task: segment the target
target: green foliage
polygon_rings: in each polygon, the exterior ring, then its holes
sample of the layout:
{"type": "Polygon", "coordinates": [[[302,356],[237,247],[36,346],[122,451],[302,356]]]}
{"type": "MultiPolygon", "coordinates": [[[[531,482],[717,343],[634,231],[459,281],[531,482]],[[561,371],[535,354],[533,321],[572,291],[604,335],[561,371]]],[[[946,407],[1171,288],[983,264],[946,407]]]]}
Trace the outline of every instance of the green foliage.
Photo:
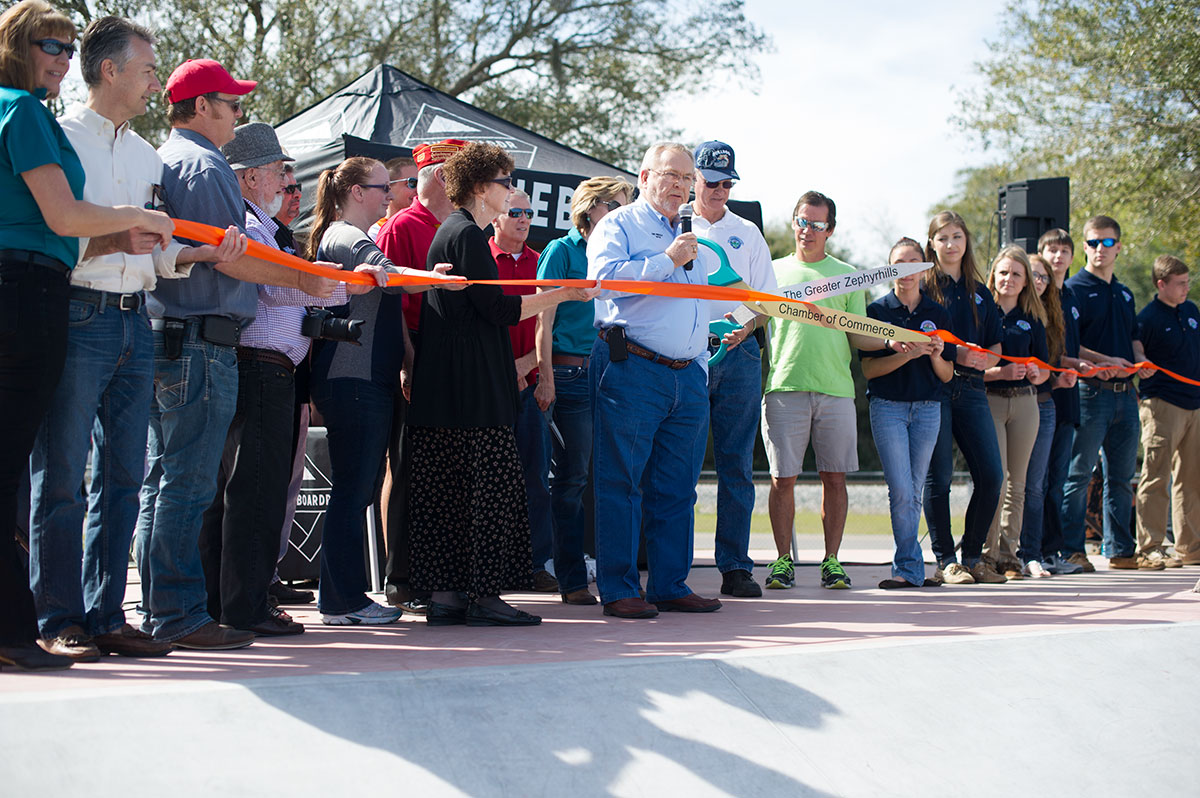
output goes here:
{"type": "MultiPolygon", "coordinates": [[[[624,166],[652,140],[668,134],[657,121],[657,111],[669,96],[739,76],[751,88],[758,74],[752,58],[768,46],[768,39],[744,18],[741,0],[590,0],[191,0],[165,0],[150,10],[138,0],[57,0],[80,23],[112,12],[156,28],[162,38],[156,49],[162,78],[186,58],[210,57],[222,62],[236,77],[260,80],[260,88],[247,98],[248,113],[274,124],[309,106],[379,63],[390,63],[437,88],[596,157],[624,166]]],[[[152,110],[135,122],[151,141],[161,139],[166,130],[163,110],[152,110]]]]}
{"type": "Polygon", "coordinates": [[[1140,304],[1152,296],[1148,270],[1155,256],[1169,251],[1195,266],[1200,260],[1200,239],[1194,232],[1200,216],[1200,0],[1012,0],[1004,24],[979,67],[987,82],[983,89],[967,96],[962,125],[1000,155],[993,165],[962,172],[959,191],[946,202],[968,219],[976,236],[982,236],[986,217],[995,208],[995,187],[1012,180],[1061,175],[1071,178],[1072,209],[1071,230],[1078,244],[1076,268],[1082,266],[1082,226],[1087,217],[1102,212],[1122,222],[1124,247],[1118,267],[1122,280],[1133,284],[1140,304]]]}

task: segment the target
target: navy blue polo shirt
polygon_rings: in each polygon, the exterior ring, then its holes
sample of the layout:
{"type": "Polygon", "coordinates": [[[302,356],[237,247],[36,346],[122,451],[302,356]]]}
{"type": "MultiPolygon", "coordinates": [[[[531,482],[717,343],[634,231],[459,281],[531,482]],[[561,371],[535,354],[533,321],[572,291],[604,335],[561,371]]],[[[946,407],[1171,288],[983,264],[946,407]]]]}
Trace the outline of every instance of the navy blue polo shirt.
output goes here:
{"type": "MultiPolygon", "coordinates": [[[[1017,357],[1035,357],[1046,363],[1049,358],[1044,325],[1037,319],[1025,314],[1018,305],[1001,317],[1003,336],[1001,354],[1017,357]]],[[[988,388],[1012,388],[1030,385],[1027,377],[1016,380],[996,380],[988,383],[988,388]]],[[[1001,361],[1001,365],[1005,365],[1008,361],[1001,361]]]]}
{"type": "MultiPolygon", "coordinates": [[[[964,278],[955,281],[945,274],[938,277],[938,284],[942,294],[942,305],[948,311],[950,319],[949,330],[960,339],[988,348],[1002,341],[1002,331],[999,312],[992,297],[985,284],[976,281],[974,297],[968,297],[964,278]]],[[[943,350],[942,358],[953,363],[957,352],[957,345],[947,344],[943,350]]],[[[956,371],[982,376],[981,371],[956,365],[956,371]]]]}
{"type": "MultiPolygon", "coordinates": [[[[1110,282],[1106,282],[1084,269],[1066,281],[1074,292],[1079,313],[1079,344],[1102,354],[1134,362],[1132,342],[1136,337],[1136,313],[1133,293],[1114,277],[1110,282]]],[[[1129,381],[1133,376],[1117,377],[1112,381],[1129,381]]]]}
{"type": "MultiPolygon", "coordinates": [[[[1200,311],[1194,303],[1187,299],[1174,309],[1156,297],[1137,316],[1137,338],[1142,342],[1147,360],[1187,378],[1200,380],[1200,311]]],[[[1165,374],[1156,373],[1139,381],[1139,395],[1143,398],[1156,397],[1186,410],[1200,409],[1200,387],[1181,382],[1165,374]]]]}
{"type": "MultiPolygon", "coordinates": [[[[928,357],[922,357],[908,362],[899,368],[883,376],[868,380],[867,389],[868,396],[895,401],[940,401],[945,393],[945,385],[934,372],[928,357]]],[[[893,292],[867,306],[867,315],[871,318],[908,329],[930,332],[936,329],[948,329],[951,320],[948,311],[923,294],[916,308],[911,313],[893,292]]],[[[859,352],[860,358],[881,357],[893,354],[892,350],[886,349],[859,352]]]]}
{"type": "MultiPolygon", "coordinates": [[[[1060,301],[1064,319],[1064,356],[1079,358],[1079,326],[1078,322],[1080,314],[1074,291],[1065,283],[1060,289],[1060,301]]],[[[1056,405],[1056,423],[1068,423],[1078,427],[1080,420],[1080,408],[1078,385],[1067,388],[1054,389],[1052,394],[1056,405]]]]}

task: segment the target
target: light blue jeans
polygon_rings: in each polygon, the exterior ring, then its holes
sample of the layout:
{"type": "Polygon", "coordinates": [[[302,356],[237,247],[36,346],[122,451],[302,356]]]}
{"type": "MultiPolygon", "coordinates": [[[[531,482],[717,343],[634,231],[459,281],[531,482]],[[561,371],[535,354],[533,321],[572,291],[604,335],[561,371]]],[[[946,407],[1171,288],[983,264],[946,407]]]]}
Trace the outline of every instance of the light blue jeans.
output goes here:
{"type": "Polygon", "coordinates": [[[919,541],[919,529],[924,485],[941,424],[942,401],[903,402],[871,397],[869,403],[871,430],[888,486],[889,506],[895,546],[892,576],[918,586],[924,583],[924,561],[919,541]]]}
{"type": "Polygon", "coordinates": [[[138,495],[144,474],[148,419],[154,379],[153,339],[146,312],[122,311],[114,307],[99,309],[95,303],[71,299],[68,309],[67,355],[63,374],[48,405],[31,457],[30,578],[42,637],[52,638],[73,624],[93,636],[114,632],[125,624],[123,605],[131,541],[138,516],[138,495]],[[82,487],[89,451],[91,455],[92,481],[85,503],[82,487]]]}
{"type": "Polygon", "coordinates": [[[142,486],[135,552],[142,583],[143,630],[169,643],[184,637],[213,621],[207,611],[208,597],[199,547],[199,538],[203,514],[213,500],[227,432],[235,412],[238,392],[238,369],[235,348],[212,344],[198,337],[198,325],[189,325],[180,357],[172,361],[165,357],[162,332],[154,332],[155,360],[154,400],[151,404],[148,444],[149,469],[142,486]]]}

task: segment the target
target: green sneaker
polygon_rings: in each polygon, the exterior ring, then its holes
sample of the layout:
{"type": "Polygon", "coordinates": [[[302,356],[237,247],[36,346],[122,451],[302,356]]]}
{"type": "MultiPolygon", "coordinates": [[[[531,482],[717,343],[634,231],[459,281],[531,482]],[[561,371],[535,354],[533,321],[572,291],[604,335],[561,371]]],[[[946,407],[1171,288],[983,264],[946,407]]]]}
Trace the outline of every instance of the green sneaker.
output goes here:
{"type": "Polygon", "coordinates": [[[772,563],[769,573],[765,580],[765,586],[769,589],[788,589],[794,587],[794,566],[791,557],[785,554],[772,563]]]}
{"type": "Polygon", "coordinates": [[[849,589],[851,585],[851,580],[835,556],[830,555],[821,564],[821,586],[828,589],[849,589]]]}

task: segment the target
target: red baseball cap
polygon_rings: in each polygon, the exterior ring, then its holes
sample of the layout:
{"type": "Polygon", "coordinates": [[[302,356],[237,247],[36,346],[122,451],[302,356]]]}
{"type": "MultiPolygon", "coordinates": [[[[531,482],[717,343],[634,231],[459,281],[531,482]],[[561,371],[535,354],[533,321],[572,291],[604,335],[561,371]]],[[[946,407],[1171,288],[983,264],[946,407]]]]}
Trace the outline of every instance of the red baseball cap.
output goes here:
{"type": "Polygon", "coordinates": [[[175,69],[168,78],[166,89],[170,102],[174,103],[212,92],[220,92],[236,95],[246,95],[258,85],[256,81],[236,81],[221,64],[212,59],[189,59],[175,69]]]}
{"type": "Polygon", "coordinates": [[[422,144],[413,149],[412,154],[416,167],[420,170],[427,166],[442,163],[449,159],[467,144],[465,140],[453,139],[446,139],[440,142],[430,144],[428,143],[422,144]]]}

